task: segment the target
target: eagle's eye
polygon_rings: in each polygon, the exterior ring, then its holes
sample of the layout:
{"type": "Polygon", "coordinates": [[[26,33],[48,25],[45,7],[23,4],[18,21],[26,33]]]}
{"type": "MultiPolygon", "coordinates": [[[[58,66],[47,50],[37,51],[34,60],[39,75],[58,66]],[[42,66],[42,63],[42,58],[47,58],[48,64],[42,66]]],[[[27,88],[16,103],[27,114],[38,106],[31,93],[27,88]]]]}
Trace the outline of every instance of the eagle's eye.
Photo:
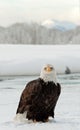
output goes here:
{"type": "Polygon", "coordinates": [[[53,67],[50,67],[51,70],[53,70],[53,67]]]}
{"type": "Polygon", "coordinates": [[[44,69],[45,70],[47,70],[46,66],[44,69]]]}

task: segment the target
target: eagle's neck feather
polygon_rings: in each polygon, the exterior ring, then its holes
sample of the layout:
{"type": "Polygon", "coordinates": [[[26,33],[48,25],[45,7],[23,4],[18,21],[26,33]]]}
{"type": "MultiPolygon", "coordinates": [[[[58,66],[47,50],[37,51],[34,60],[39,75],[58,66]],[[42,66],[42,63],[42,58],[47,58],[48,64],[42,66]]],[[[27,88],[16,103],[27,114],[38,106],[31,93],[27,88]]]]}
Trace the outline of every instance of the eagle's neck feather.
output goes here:
{"type": "Polygon", "coordinates": [[[42,73],[41,72],[40,77],[44,82],[55,82],[53,83],[57,84],[56,74],[48,74],[42,73]]]}

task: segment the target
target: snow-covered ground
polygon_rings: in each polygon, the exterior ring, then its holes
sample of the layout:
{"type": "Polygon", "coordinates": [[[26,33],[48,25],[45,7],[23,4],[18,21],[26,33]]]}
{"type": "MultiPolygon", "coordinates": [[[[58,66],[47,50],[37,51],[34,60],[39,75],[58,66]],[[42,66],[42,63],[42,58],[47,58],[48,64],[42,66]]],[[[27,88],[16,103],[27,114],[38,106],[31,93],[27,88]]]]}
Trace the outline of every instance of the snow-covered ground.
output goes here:
{"type": "Polygon", "coordinates": [[[80,72],[80,45],[49,45],[51,46],[47,45],[48,46],[44,45],[25,45],[0,45],[0,75],[33,75],[33,74],[35,75],[40,73],[41,68],[44,64],[49,63],[53,64],[56,69],[57,73],[64,73],[67,65],[70,68],[71,72],[80,72]]]}
{"type": "Polygon", "coordinates": [[[0,130],[46,130],[80,130],[80,74],[72,74],[68,75],[58,75],[58,80],[61,84],[62,88],[62,91],[56,107],[55,112],[55,119],[50,119],[49,122],[45,123],[32,123],[25,121],[27,122],[18,123],[14,122],[13,119],[15,116],[16,111],[18,103],[20,96],[21,93],[25,86],[27,82],[38,77],[37,75],[36,77],[30,76],[21,76],[15,77],[17,76],[7,77],[0,77],[0,130]]]}

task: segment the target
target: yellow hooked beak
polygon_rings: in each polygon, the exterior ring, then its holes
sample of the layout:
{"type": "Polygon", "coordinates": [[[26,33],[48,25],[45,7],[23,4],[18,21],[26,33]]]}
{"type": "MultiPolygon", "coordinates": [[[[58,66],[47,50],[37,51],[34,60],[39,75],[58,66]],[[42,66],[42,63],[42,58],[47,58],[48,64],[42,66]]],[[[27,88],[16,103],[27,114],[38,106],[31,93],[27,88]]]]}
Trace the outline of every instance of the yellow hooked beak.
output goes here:
{"type": "Polygon", "coordinates": [[[53,70],[48,66],[47,68],[46,66],[46,71],[49,72],[53,70]]]}

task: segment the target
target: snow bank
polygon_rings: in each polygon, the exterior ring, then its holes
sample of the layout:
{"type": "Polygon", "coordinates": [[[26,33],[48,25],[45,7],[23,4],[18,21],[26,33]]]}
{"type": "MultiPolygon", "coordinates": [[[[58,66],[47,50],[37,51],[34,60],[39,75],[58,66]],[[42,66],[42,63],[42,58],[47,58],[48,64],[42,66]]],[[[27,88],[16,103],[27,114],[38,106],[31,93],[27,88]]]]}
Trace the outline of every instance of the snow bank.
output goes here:
{"type": "Polygon", "coordinates": [[[57,73],[64,73],[67,65],[71,71],[72,72],[80,72],[80,45],[47,45],[14,45],[0,45],[0,75],[34,75],[39,74],[42,66],[47,63],[52,64],[53,64],[56,69],[57,73]]]}

